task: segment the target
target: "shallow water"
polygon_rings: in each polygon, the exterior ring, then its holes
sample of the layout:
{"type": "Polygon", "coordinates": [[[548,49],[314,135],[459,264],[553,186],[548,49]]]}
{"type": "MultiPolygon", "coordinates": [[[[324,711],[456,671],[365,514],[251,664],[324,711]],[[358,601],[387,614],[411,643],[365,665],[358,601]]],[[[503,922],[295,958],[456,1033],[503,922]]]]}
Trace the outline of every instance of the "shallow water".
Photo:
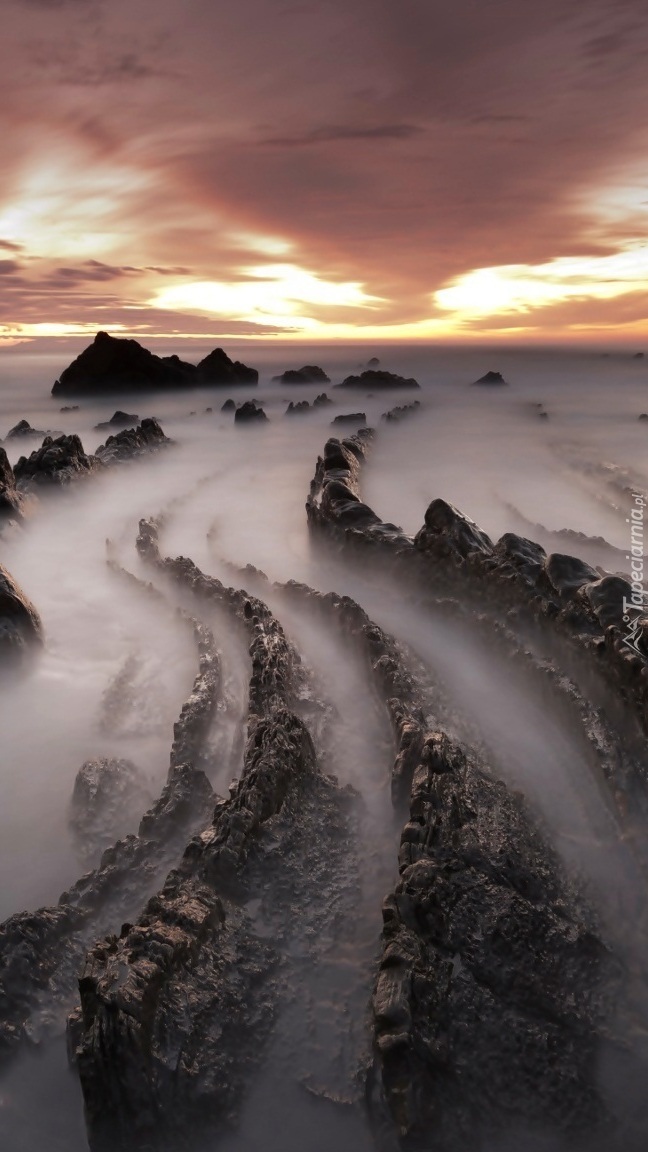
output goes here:
{"type": "MultiPolygon", "coordinates": [[[[570,865],[586,871],[609,911],[625,887],[627,861],[609,834],[606,810],[587,776],[587,764],[558,722],[546,717],[530,688],[489,667],[487,655],[450,636],[441,623],[421,628],[398,588],[381,589],[327,568],[309,545],[303,502],[335,414],[362,410],[378,432],[363,478],[363,496],[382,517],[415,534],[433,497],[451,500],[495,539],[506,530],[534,535],[528,524],[542,524],[550,533],[566,528],[608,541],[580,549],[577,541],[556,549],[614,568],[624,566],[629,498],[596,469],[605,461],[617,466],[631,485],[648,487],[648,423],[637,419],[648,407],[648,367],[620,354],[408,349],[293,349],[258,346],[238,355],[262,368],[259,388],[211,389],[149,397],[120,395],[115,401],[53,400],[48,389],[68,357],[38,357],[26,352],[0,353],[0,435],[24,417],[36,428],[78,432],[89,451],[107,436],[93,428],[118,408],[159,419],[175,445],[154,457],[121,467],[44,499],[23,528],[0,539],[0,557],[40,610],[46,634],[46,650],[31,672],[0,685],[0,837],[0,918],[53,901],[80,872],[67,834],[66,815],[75,775],[85,758],[102,755],[130,756],[158,787],[166,774],[174,721],[194,679],[196,659],[190,633],[170,608],[151,603],[106,568],[106,539],[123,565],[147,579],[133,547],[139,518],[164,513],[163,552],[190,555],[198,565],[235,583],[219,561],[261,567],[274,580],[296,579],[354,594],[368,611],[416,649],[420,657],[443,677],[471,720],[482,727],[498,770],[537,804],[570,865]],[[271,383],[272,373],[303,362],[320,363],[336,382],[376,351],[385,367],[420,379],[420,393],[337,393],[331,385],[288,387],[271,383]],[[103,696],[130,656],[138,661],[137,691],[121,727],[107,732],[101,722],[103,696]],[[242,429],[220,407],[229,395],[263,401],[270,424],[242,429]],[[289,420],[283,416],[288,401],[313,398],[325,389],[336,405],[289,420]],[[470,383],[490,368],[502,370],[511,387],[498,389],[470,388],[470,383]],[[419,398],[422,407],[394,425],[380,422],[384,410],[419,398]],[[61,406],[79,403],[80,411],[61,413],[61,406]]],[[[345,659],[340,643],[298,612],[285,613],[289,633],[319,676],[324,696],[337,704],[343,741],[338,773],[375,805],[371,835],[383,854],[366,899],[374,901],[376,942],[380,926],[380,894],[395,863],[395,839],[387,834],[376,763],[381,740],[358,669],[345,659]],[[354,707],[362,722],[352,727],[354,707]]],[[[35,1148],[80,1152],[84,1148],[77,1083],[63,1068],[61,1046],[17,1063],[1,1085],[0,1130],[6,1152],[35,1148]]],[[[364,1146],[365,1130],[334,1118],[312,1136],[321,1104],[309,1105],[275,1143],[283,1152],[364,1146]]],[[[255,1087],[242,1136],[222,1146],[230,1152],[259,1148],[264,1126],[280,1127],[272,1085],[262,1079],[255,1087]]],[[[234,695],[242,692],[245,665],[234,656],[231,671],[234,695]]],[[[40,441],[5,444],[11,461],[40,441]]],[[[217,786],[226,788],[228,768],[221,770],[217,786]]]]}

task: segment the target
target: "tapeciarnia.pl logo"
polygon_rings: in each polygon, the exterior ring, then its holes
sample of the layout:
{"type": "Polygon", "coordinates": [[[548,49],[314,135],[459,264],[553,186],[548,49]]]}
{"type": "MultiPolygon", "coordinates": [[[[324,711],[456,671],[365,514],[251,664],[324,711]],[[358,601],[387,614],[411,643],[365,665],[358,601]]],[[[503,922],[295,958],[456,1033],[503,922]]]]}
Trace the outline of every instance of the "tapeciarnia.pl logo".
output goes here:
{"type": "Polygon", "coordinates": [[[623,602],[623,621],[627,628],[622,642],[640,656],[646,656],[638,645],[641,638],[640,621],[648,602],[648,596],[644,584],[644,518],[645,500],[643,494],[633,492],[634,505],[626,522],[630,524],[630,550],[626,557],[630,562],[632,596],[628,600],[624,595],[623,602]]]}

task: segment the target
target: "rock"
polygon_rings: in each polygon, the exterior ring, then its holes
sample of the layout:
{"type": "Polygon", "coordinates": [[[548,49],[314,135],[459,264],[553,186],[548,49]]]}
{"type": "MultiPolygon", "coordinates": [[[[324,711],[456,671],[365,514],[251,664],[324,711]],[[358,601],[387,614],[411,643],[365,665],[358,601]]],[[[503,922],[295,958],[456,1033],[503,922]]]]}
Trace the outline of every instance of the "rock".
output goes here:
{"type": "Polygon", "coordinates": [[[366,413],[358,412],[356,413],[338,414],[331,423],[332,426],[337,425],[366,425],[367,421],[366,413]]]}
{"type": "Polygon", "coordinates": [[[196,371],[193,366],[184,364],[175,357],[162,358],[153,354],[133,339],[116,338],[104,332],[99,332],[92,343],[64,370],[52,389],[52,395],[97,394],[124,391],[136,391],[175,388],[195,382],[196,371]]]}
{"type": "Polygon", "coordinates": [[[321,367],[314,365],[306,365],[299,369],[285,371],[280,375],[274,376],[272,381],[284,384],[300,384],[323,383],[330,383],[330,378],[321,367]]]}
{"type": "Polygon", "coordinates": [[[14,468],[17,485],[22,489],[45,485],[65,485],[76,479],[81,475],[88,474],[96,470],[98,465],[94,457],[86,454],[79,436],[75,434],[61,436],[56,439],[46,436],[42,445],[27,458],[23,456],[19,459],[14,468]]]}
{"type": "Polygon", "coordinates": [[[285,415],[300,415],[311,411],[311,407],[308,401],[300,401],[295,404],[291,400],[286,410],[285,415]]]}
{"type": "Polygon", "coordinates": [[[222,386],[227,385],[256,385],[258,381],[258,371],[238,361],[232,361],[222,348],[216,348],[197,365],[197,372],[201,382],[208,385],[222,386]]]}
{"type": "Polygon", "coordinates": [[[397,374],[382,370],[371,369],[363,371],[360,375],[349,375],[342,383],[334,386],[338,388],[371,388],[383,390],[390,389],[418,389],[421,385],[413,378],[404,378],[397,374]]]}
{"type": "Polygon", "coordinates": [[[236,403],[232,398],[228,398],[221,407],[221,411],[225,412],[230,411],[235,411],[236,407],[236,403]]]}
{"type": "Polygon", "coordinates": [[[18,439],[28,437],[43,437],[47,435],[58,435],[58,433],[50,433],[32,428],[27,420],[21,419],[7,434],[6,439],[18,439]]]}
{"type": "Polygon", "coordinates": [[[489,537],[479,529],[475,523],[447,502],[439,498],[435,500],[429,505],[425,515],[425,525],[420,531],[415,539],[415,545],[421,551],[441,557],[464,559],[473,552],[488,554],[493,553],[493,544],[489,537]]]}
{"type": "Polygon", "coordinates": [[[9,520],[21,520],[23,513],[24,499],[17,490],[15,476],[4,448],[0,447],[0,523],[9,520]]]}
{"type": "Polygon", "coordinates": [[[232,361],[221,348],[215,349],[196,366],[182,360],[176,355],[160,357],[152,353],[133,339],[116,338],[104,332],[98,332],[93,342],[65,369],[52,389],[53,395],[97,394],[124,391],[150,391],[162,389],[231,384],[257,384],[259,372],[237,361],[232,361]]]}
{"type": "Polygon", "coordinates": [[[43,631],[41,619],[35,607],[5,567],[0,564],[0,661],[15,663],[25,657],[29,651],[43,642],[43,631]]]}
{"type": "Polygon", "coordinates": [[[117,427],[121,428],[136,425],[139,421],[139,416],[136,414],[130,414],[120,410],[116,410],[112,417],[107,421],[102,422],[94,426],[96,430],[112,429],[113,427],[117,427]]]}
{"type": "Polygon", "coordinates": [[[382,414],[382,420],[389,422],[398,422],[406,415],[417,410],[420,406],[420,401],[415,401],[408,405],[397,406],[382,414]]]}
{"type": "Polygon", "coordinates": [[[648,420],[648,413],[641,413],[638,418],[639,421],[644,421],[648,420]]]}
{"type": "Polygon", "coordinates": [[[504,385],[508,383],[498,371],[489,371],[473,383],[477,385],[504,385]]]}
{"type": "Polygon", "coordinates": [[[138,813],[146,810],[152,802],[150,783],[131,760],[101,758],[84,762],[76,776],[70,805],[68,821],[77,854],[86,864],[98,861],[104,850],[125,834],[137,830],[138,813]]]}
{"type": "Polygon", "coordinates": [[[66,1015],[74,1005],[79,971],[89,943],[137,914],[144,900],[162,884],[171,867],[178,862],[188,839],[206,824],[217,800],[204,773],[194,762],[177,762],[184,747],[196,750],[206,729],[207,715],[214,716],[221,696],[220,663],[213,636],[206,627],[190,618],[199,654],[199,666],[190,698],[186,701],[178,724],[166,782],[157,800],[142,816],[137,834],[123,837],[105,850],[98,865],[63,893],[56,905],[14,915],[0,925],[0,966],[2,993],[0,997],[0,1066],[26,1044],[32,1046],[63,1030],[66,1015]]]}
{"type": "Polygon", "coordinates": [[[377,369],[380,365],[380,360],[376,357],[371,357],[367,362],[367,367],[370,369],[377,369]]]}
{"type": "Polygon", "coordinates": [[[642,352],[638,352],[633,355],[633,359],[643,359],[646,353],[642,352]]]}
{"type": "Polygon", "coordinates": [[[213,408],[210,406],[205,409],[205,414],[210,414],[213,412],[213,408]]]}
{"type": "Polygon", "coordinates": [[[317,408],[324,407],[330,405],[334,403],[332,399],[330,399],[326,393],[322,393],[317,396],[313,402],[313,408],[317,408]]]}
{"type": "Polygon", "coordinates": [[[114,463],[134,459],[142,455],[173,443],[164,433],[156,418],[145,418],[138,427],[125,429],[113,436],[109,436],[105,443],[97,448],[95,458],[101,465],[110,465],[114,463]]]}
{"type": "Polygon", "coordinates": [[[268,420],[266,413],[253,401],[246,401],[236,409],[234,417],[236,423],[243,423],[264,422],[268,420]]]}
{"type": "Polygon", "coordinates": [[[63,413],[71,412],[75,411],[79,411],[79,405],[73,405],[69,406],[64,406],[59,409],[63,413]]]}
{"type": "Polygon", "coordinates": [[[427,1152],[434,1132],[434,1147],[444,1151],[490,1145],[517,1126],[565,1136],[593,1136],[609,1119],[596,1059],[618,991],[622,968],[610,951],[581,892],[567,880],[559,859],[518,795],[488,776],[441,732],[429,732],[413,780],[409,819],[401,838],[399,883],[383,905],[383,956],[373,998],[376,1074],[382,1098],[395,1123],[403,1148],[427,1152]]]}

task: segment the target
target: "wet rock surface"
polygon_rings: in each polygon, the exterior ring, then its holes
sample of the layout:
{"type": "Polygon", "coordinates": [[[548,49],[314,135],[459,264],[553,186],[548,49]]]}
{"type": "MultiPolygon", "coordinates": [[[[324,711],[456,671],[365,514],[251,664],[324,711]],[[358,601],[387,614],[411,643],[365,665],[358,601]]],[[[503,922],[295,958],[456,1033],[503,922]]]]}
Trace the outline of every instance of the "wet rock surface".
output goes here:
{"type": "Polygon", "coordinates": [[[9,431],[6,436],[6,440],[19,439],[33,437],[42,438],[47,435],[59,435],[59,433],[53,433],[35,429],[31,426],[27,420],[22,419],[13,427],[9,431]]]}
{"type": "Polygon", "coordinates": [[[505,385],[508,383],[499,371],[490,370],[477,380],[473,382],[475,385],[492,386],[505,385]]]}
{"type": "Polygon", "coordinates": [[[43,643],[43,626],[36,608],[6,568],[0,564],[0,666],[4,664],[17,665],[43,643]]]}
{"type": "Polygon", "coordinates": [[[95,453],[95,457],[101,465],[108,465],[133,459],[170,444],[171,440],[165,435],[158,421],[153,418],[145,418],[136,428],[127,428],[109,437],[104,444],[98,447],[95,453]]]}
{"type": "Polygon", "coordinates": [[[48,436],[43,441],[43,445],[28,457],[20,457],[13,469],[19,489],[25,490],[52,485],[62,486],[96,470],[98,466],[94,457],[85,453],[82,443],[77,434],[59,436],[56,440],[48,436]]]}

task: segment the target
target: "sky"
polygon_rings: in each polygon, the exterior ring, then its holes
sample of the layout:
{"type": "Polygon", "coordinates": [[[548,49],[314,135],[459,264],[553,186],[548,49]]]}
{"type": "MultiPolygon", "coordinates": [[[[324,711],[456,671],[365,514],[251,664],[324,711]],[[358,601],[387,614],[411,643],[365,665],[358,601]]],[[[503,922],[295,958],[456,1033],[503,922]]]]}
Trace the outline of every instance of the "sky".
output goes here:
{"type": "Polygon", "coordinates": [[[42,345],[103,330],[148,340],[405,340],[648,343],[648,0],[321,0],[317,3],[243,0],[0,0],[0,345],[42,345]]]}

